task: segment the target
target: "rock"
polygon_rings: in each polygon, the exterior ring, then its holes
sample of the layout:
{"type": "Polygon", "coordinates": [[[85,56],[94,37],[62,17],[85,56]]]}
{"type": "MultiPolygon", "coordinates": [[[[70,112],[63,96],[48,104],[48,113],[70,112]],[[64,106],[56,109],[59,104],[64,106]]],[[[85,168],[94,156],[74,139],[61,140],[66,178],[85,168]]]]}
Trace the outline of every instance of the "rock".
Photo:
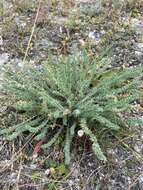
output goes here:
{"type": "Polygon", "coordinates": [[[72,176],[73,177],[76,179],[78,179],[78,178],[80,174],[79,168],[75,168],[73,171],[72,176]]]}
{"type": "Polygon", "coordinates": [[[135,43],[135,46],[136,50],[137,50],[143,53],[143,43],[135,43]]]}
{"type": "Polygon", "coordinates": [[[4,45],[3,44],[3,39],[1,35],[0,37],[0,46],[4,45]]]}
{"type": "Polygon", "coordinates": [[[24,62],[20,61],[22,62],[18,62],[17,66],[21,68],[25,67],[24,66],[24,62]]]}
{"type": "Polygon", "coordinates": [[[96,35],[95,31],[91,31],[90,33],[89,31],[88,37],[91,39],[95,39],[96,38],[95,34],[96,35]]]}
{"type": "Polygon", "coordinates": [[[0,66],[1,66],[7,63],[9,59],[9,54],[7,53],[4,53],[0,54],[0,66]]]}
{"type": "Polygon", "coordinates": [[[72,180],[68,180],[68,184],[71,188],[74,184],[74,181],[72,180]]]}
{"type": "Polygon", "coordinates": [[[135,53],[136,57],[141,58],[143,55],[143,53],[139,51],[135,51],[135,53]]]}
{"type": "Polygon", "coordinates": [[[142,145],[140,144],[136,144],[134,147],[135,151],[139,153],[141,153],[142,149],[142,145]]]}
{"type": "Polygon", "coordinates": [[[37,40],[37,42],[35,44],[35,48],[41,50],[47,50],[51,48],[52,46],[53,48],[53,42],[48,40],[49,39],[44,38],[46,39],[42,38],[44,39],[37,40]]]}
{"type": "Polygon", "coordinates": [[[58,16],[60,15],[56,16],[55,15],[52,19],[51,17],[51,21],[53,24],[57,24],[61,26],[62,26],[68,21],[68,17],[58,16]]]}
{"type": "Polygon", "coordinates": [[[141,175],[141,177],[139,179],[139,185],[142,190],[143,188],[143,175],[141,175]]]}
{"type": "Polygon", "coordinates": [[[14,59],[11,59],[9,63],[11,64],[9,65],[11,65],[15,68],[23,68],[25,63],[24,63],[22,59],[16,58],[12,58],[14,59]]]}
{"type": "Polygon", "coordinates": [[[143,35],[143,21],[136,18],[133,18],[131,21],[131,27],[135,32],[135,33],[139,35],[143,35]]]}
{"type": "Polygon", "coordinates": [[[17,173],[13,172],[9,175],[9,181],[12,183],[16,183],[17,177],[17,173]]]}
{"type": "Polygon", "coordinates": [[[30,167],[30,169],[34,170],[37,169],[37,164],[31,164],[30,167]]]}
{"type": "Polygon", "coordinates": [[[26,27],[26,22],[22,20],[18,17],[15,17],[15,22],[18,27],[22,27],[22,28],[26,27]]]}
{"type": "Polygon", "coordinates": [[[135,43],[134,48],[135,46],[135,54],[138,58],[142,58],[143,56],[143,43],[135,43]]]}
{"type": "Polygon", "coordinates": [[[90,31],[88,35],[89,40],[90,38],[91,43],[96,44],[98,44],[99,43],[101,39],[100,38],[100,34],[98,32],[94,31],[90,31]]]}
{"type": "MultiPolygon", "coordinates": [[[[0,113],[6,112],[7,108],[7,106],[1,106],[0,109],[0,113]]],[[[0,147],[0,151],[1,149],[3,147],[0,147]]]]}

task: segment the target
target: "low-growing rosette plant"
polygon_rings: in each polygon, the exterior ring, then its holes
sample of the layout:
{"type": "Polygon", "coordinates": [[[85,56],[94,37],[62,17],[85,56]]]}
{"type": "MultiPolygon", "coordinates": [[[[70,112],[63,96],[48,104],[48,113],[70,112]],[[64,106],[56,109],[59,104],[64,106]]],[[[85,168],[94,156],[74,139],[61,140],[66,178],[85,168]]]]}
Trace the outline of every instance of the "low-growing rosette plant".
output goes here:
{"type": "Polygon", "coordinates": [[[142,121],[131,117],[129,118],[123,117],[123,113],[130,113],[133,107],[132,102],[137,99],[141,99],[140,87],[142,83],[143,66],[138,66],[134,68],[112,68],[110,64],[110,59],[106,57],[95,58],[91,56],[85,51],[73,55],[62,56],[57,59],[57,63],[53,63],[50,59],[39,67],[26,64],[23,68],[13,69],[6,67],[4,71],[4,79],[2,85],[2,91],[17,102],[13,105],[17,110],[21,110],[29,115],[29,120],[7,128],[1,128],[0,133],[6,136],[10,140],[17,138],[20,135],[26,132],[33,134],[34,138],[39,141],[46,138],[41,146],[41,148],[45,149],[55,144],[61,140],[64,141],[64,146],[63,150],[65,155],[65,163],[70,164],[70,148],[73,138],[79,134],[88,137],[91,142],[93,151],[98,158],[103,161],[106,161],[106,157],[100,146],[95,132],[102,129],[107,129],[110,131],[116,131],[121,129],[121,128],[136,124],[137,122],[142,123],[142,121]]]}

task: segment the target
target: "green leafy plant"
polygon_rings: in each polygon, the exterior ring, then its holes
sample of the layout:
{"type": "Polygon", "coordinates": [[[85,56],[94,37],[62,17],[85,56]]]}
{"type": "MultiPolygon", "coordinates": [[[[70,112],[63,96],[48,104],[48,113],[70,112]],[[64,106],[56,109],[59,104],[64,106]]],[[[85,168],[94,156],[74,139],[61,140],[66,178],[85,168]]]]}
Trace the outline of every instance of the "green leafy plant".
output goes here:
{"type": "Polygon", "coordinates": [[[41,147],[44,149],[56,144],[60,138],[63,144],[63,137],[64,139],[64,145],[65,163],[70,164],[70,148],[72,140],[78,134],[79,130],[86,136],[88,137],[92,144],[92,148],[96,156],[102,161],[106,161],[106,158],[98,142],[96,131],[104,129],[115,131],[127,126],[136,124],[138,122],[143,123],[142,121],[132,118],[124,118],[122,113],[131,111],[133,107],[131,103],[132,102],[140,97],[140,86],[143,81],[140,80],[143,72],[143,65],[134,68],[118,69],[119,68],[109,69],[110,59],[106,57],[95,58],[88,55],[87,51],[82,51],[73,55],[59,57],[56,63],[52,63],[50,57],[40,68],[28,65],[15,71],[9,68],[6,68],[4,74],[5,77],[2,85],[3,91],[16,101],[15,109],[27,112],[30,117],[30,119],[24,122],[8,128],[1,129],[0,133],[5,135],[9,139],[11,140],[16,138],[23,133],[28,131],[30,133],[34,134],[36,140],[46,139],[45,140],[41,147]]]}
{"type": "Polygon", "coordinates": [[[103,1],[99,0],[97,1],[93,3],[94,2],[89,3],[85,3],[81,4],[80,8],[80,12],[85,15],[92,17],[96,16],[97,15],[103,11],[102,2],[103,1]]]}
{"type": "Polygon", "coordinates": [[[37,171],[33,172],[31,175],[31,179],[35,181],[36,180],[41,177],[41,173],[37,171]]]}
{"type": "Polygon", "coordinates": [[[74,12],[71,12],[71,13],[68,18],[68,19],[65,24],[66,27],[71,30],[75,30],[80,28],[81,23],[79,17],[78,19],[78,14],[74,12]]]}

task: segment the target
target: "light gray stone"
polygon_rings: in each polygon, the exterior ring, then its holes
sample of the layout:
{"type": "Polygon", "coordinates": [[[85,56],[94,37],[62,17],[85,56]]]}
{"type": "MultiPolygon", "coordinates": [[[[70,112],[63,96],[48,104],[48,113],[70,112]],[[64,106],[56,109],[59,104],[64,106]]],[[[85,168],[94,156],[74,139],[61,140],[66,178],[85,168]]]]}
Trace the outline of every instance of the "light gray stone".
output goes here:
{"type": "Polygon", "coordinates": [[[2,66],[2,65],[7,63],[9,59],[9,54],[7,53],[3,53],[1,54],[0,55],[0,66],[2,66]]]}
{"type": "Polygon", "coordinates": [[[135,43],[135,46],[136,50],[141,51],[139,52],[143,52],[143,43],[135,43]]]}
{"type": "Polygon", "coordinates": [[[136,18],[133,18],[131,21],[131,27],[135,32],[135,33],[139,35],[143,35],[143,21],[136,18]]]}

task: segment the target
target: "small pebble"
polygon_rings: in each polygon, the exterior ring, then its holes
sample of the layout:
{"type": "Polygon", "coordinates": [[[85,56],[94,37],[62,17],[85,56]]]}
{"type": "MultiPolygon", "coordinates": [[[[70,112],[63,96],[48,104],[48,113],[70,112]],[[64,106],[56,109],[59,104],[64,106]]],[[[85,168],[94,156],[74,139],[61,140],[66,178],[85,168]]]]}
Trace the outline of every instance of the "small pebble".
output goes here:
{"type": "Polygon", "coordinates": [[[46,169],[44,173],[47,175],[51,174],[50,173],[50,169],[47,169],[47,171],[46,169]]]}

